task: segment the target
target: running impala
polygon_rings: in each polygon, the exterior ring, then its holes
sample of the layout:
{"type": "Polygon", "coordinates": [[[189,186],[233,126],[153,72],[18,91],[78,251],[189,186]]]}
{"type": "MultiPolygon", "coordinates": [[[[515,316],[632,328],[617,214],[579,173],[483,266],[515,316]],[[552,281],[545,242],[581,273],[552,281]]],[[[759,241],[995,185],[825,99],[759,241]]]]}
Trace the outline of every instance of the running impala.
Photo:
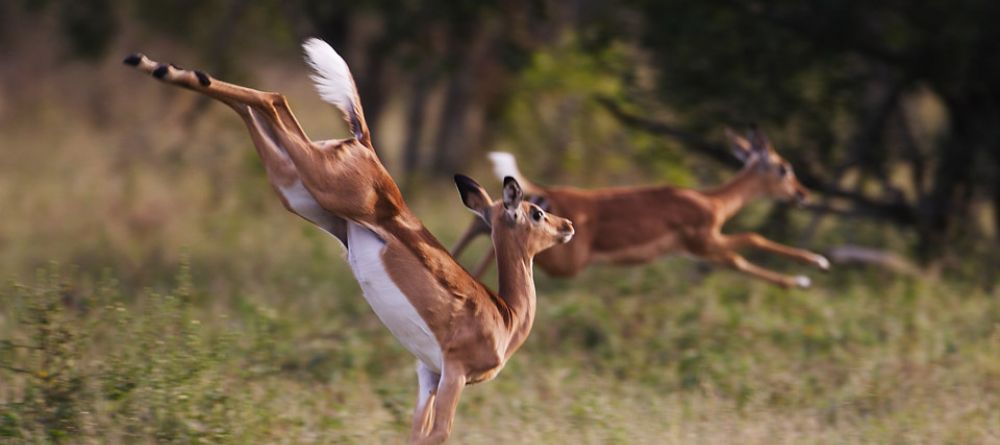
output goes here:
{"type": "Polygon", "coordinates": [[[406,205],[396,184],[384,168],[374,150],[354,81],[344,60],[324,41],[312,38],[303,45],[319,95],[342,112],[353,135],[348,139],[313,141],[308,138],[293,115],[284,96],[222,82],[204,73],[157,63],[140,54],[129,55],[124,62],[163,81],[204,94],[229,106],[244,120],[270,183],[287,209],[333,235],[346,247],[348,262],[373,311],[399,341],[417,358],[416,372],[419,388],[409,442],[428,445],[444,442],[450,434],[457,404],[465,385],[493,379],[526,338],[534,321],[536,300],[532,271],[532,256],[555,244],[568,242],[575,232],[569,220],[545,213],[539,207],[523,200],[520,186],[512,177],[504,180],[502,199],[494,203],[484,189],[467,176],[454,177],[463,202],[490,228],[499,267],[499,293],[492,292],[460,266],[406,205]]]}
{"type": "MultiPolygon", "coordinates": [[[[797,180],[790,164],[779,155],[763,132],[752,129],[746,138],[727,129],[726,134],[735,155],[745,163],[743,169],[730,181],[715,189],[697,190],[667,186],[618,188],[589,190],[567,187],[542,187],[523,178],[512,154],[500,152],[489,153],[496,175],[515,177],[524,188],[528,200],[544,210],[555,212],[574,221],[577,233],[572,242],[546,250],[537,256],[537,265],[551,276],[572,277],[591,263],[641,264],[669,254],[687,254],[730,267],[783,287],[809,287],[812,281],[805,275],[789,276],[752,264],[737,252],[741,249],[753,248],[785,256],[827,271],[831,263],[824,257],[808,251],[779,244],[756,233],[722,234],[721,230],[724,224],[748,202],[760,197],[803,202],[809,193],[797,180]]],[[[488,232],[488,226],[475,219],[451,252],[457,258],[475,237],[488,232]]],[[[492,262],[492,250],[476,266],[474,275],[481,276],[492,262]]]]}

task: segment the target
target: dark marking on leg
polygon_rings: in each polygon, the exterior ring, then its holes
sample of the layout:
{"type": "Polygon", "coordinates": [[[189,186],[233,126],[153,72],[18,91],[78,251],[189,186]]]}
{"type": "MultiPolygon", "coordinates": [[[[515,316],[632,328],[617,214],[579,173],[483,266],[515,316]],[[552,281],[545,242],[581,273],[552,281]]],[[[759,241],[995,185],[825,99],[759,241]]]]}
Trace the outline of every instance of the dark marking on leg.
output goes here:
{"type": "Polygon", "coordinates": [[[126,57],[123,61],[124,64],[132,66],[138,66],[144,56],[140,53],[132,53],[126,57]]]}
{"type": "Polygon", "coordinates": [[[194,73],[198,80],[201,85],[206,87],[210,85],[211,84],[211,80],[209,76],[205,73],[201,71],[197,70],[194,73]]]}
{"type": "Polygon", "coordinates": [[[173,63],[169,63],[169,66],[175,69],[183,71],[185,69],[173,63]]]}
{"type": "Polygon", "coordinates": [[[168,67],[167,65],[159,64],[154,70],[152,73],[153,76],[159,79],[163,79],[166,75],[168,71],[168,67]]]}

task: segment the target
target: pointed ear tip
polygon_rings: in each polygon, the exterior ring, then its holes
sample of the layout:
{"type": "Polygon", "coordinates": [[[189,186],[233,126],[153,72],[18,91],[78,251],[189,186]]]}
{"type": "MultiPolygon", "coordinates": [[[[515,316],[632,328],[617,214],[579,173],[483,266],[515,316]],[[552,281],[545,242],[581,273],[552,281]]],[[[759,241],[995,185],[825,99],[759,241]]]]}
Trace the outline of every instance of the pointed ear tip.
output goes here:
{"type": "Polygon", "coordinates": [[[455,183],[460,186],[476,186],[479,184],[470,177],[462,174],[455,174],[454,179],[455,183]]]}

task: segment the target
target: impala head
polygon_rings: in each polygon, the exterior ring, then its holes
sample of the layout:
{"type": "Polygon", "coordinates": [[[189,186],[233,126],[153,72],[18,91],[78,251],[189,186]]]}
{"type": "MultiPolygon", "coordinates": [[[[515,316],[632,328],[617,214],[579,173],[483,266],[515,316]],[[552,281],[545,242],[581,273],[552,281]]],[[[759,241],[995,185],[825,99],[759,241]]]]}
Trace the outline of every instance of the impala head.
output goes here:
{"type": "Polygon", "coordinates": [[[532,256],[558,243],[566,243],[572,238],[574,231],[572,224],[569,220],[547,213],[536,205],[523,200],[523,195],[520,185],[513,177],[504,177],[503,198],[494,202],[483,188],[472,179],[463,175],[456,175],[455,180],[464,204],[481,218],[490,226],[494,239],[501,232],[511,237],[519,244],[525,246],[528,255],[532,256]]]}
{"type": "Polygon", "coordinates": [[[743,137],[726,127],[726,135],[734,154],[743,161],[746,169],[751,169],[759,180],[764,192],[769,196],[776,199],[788,201],[795,201],[800,204],[805,202],[809,196],[809,191],[797,180],[790,163],[784,159],[775,151],[771,142],[763,132],[753,126],[748,132],[748,137],[743,137]]]}

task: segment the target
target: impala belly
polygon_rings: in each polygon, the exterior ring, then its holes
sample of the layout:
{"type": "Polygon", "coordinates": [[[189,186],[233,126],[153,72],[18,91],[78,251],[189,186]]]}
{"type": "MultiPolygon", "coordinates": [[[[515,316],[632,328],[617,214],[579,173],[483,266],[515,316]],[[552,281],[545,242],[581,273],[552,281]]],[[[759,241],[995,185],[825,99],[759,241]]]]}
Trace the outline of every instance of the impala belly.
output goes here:
{"type": "Polygon", "coordinates": [[[606,251],[593,252],[592,257],[594,261],[623,264],[638,263],[646,262],[666,254],[676,251],[680,247],[679,238],[676,234],[670,233],[645,243],[629,246],[614,250],[606,251]]]}
{"type": "Polygon", "coordinates": [[[390,277],[385,267],[382,256],[386,243],[370,230],[354,222],[348,222],[348,261],[355,276],[362,289],[366,300],[379,318],[403,346],[434,372],[440,373],[442,368],[442,352],[436,338],[425,321],[420,316],[411,302],[390,277]]]}

